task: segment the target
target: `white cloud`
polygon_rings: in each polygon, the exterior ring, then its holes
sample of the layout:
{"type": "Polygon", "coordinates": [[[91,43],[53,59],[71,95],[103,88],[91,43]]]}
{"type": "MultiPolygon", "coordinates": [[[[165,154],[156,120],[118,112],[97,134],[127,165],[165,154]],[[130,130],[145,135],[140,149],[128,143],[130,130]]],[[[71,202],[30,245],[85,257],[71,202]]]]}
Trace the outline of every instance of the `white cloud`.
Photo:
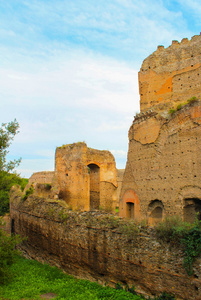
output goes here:
{"type": "Polygon", "coordinates": [[[63,107],[86,107],[87,104],[91,108],[108,109],[114,112],[119,111],[129,112],[132,110],[134,111],[139,109],[138,102],[139,97],[138,92],[137,72],[125,64],[112,60],[101,58],[102,59],[83,55],[69,60],[66,58],[62,61],[53,60],[52,62],[45,62],[42,66],[38,64],[38,72],[30,72],[29,69],[32,69],[32,65],[27,65],[27,72],[9,69],[2,69],[0,72],[0,80],[2,84],[1,93],[9,95],[9,105],[15,104],[19,104],[32,108],[36,107],[39,110],[52,105],[56,108],[63,107]]]}
{"type": "Polygon", "coordinates": [[[121,121],[115,120],[117,121],[112,120],[109,122],[102,122],[94,129],[98,132],[106,132],[117,131],[127,130],[131,124],[131,120],[128,118],[127,120],[121,121]]]}
{"type": "Polygon", "coordinates": [[[117,157],[121,157],[126,158],[127,156],[127,151],[121,150],[110,150],[113,155],[117,157]]]}
{"type": "Polygon", "coordinates": [[[64,55],[63,57],[56,57],[51,61],[46,61],[42,64],[36,61],[34,66],[24,60],[24,70],[22,71],[14,67],[0,70],[0,80],[2,84],[0,95],[2,99],[6,96],[6,103],[0,102],[0,114],[2,121],[7,122],[16,117],[20,125],[20,134],[16,136],[13,146],[11,147],[12,155],[22,156],[22,166],[20,170],[21,174],[27,174],[28,166],[28,161],[34,168],[31,173],[38,170],[46,170],[46,162],[42,163],[42,159],[52,162],[56,146],[81,140],[86,140],[89,145],[95,148],[107,149],[110,145],[108,141],[115,143],[115,134],[120,134],[125,135],[125,141],[127,138],[127,132],[134,114],[139,110],[139,102],[137,72],[126,64],[100,55],[96,57],[90,54],[88,55],[78,52],[78,54],[71,55],[70,59],[64,55]],[[29,159],[34,156],[35,165],[29,159]],[[24,167],[24,160],[27,162],[24,167]],[[97,142],[94,140],[95,135],[97,142]]]}
{"type": "Polygon", "coordinates": [[[25,178],[29,178],[34,172],[49,171],[54,171],[54,157],[50,158],[52,159],[35,159],[23,159],[20,165],[16,170],[18,174],[22,174],[20,175],[25,178]]]}
{"type": "MultiPolygon", "coordinates": [[[[170,45],[172,39],[180,39],[191,35],[192,31],[185,16],[183,2],[179,1],[181,9],[175,9],[175,1],[170,1],[146,0],[142,1],[126,0],[97,1],[91,0],[86,1],[80,0],[58,0],[51,2],[20,0],[16,2],[0,1],[0,83],[0,117],[3,122],[8,122],[16,117],[20,124],[20,134],[15,138],[11,155],[22,156],[23,161],[21,171],[26,173],[41,170],[51,169],[53,164],[55,147],[64,144],[84,140],[92,147],[102,149],[115,149],[113,153],[121,165],[125,164],[126,156],[120,151],[125,151],[128,141],[127,136],[134,114],[139,111],[138,70],[143,60],[156,49],[158,44],[170,45]]],[[[185,4],[197,15],[200,10],[200,2],[187,0],[185,4]]]]}

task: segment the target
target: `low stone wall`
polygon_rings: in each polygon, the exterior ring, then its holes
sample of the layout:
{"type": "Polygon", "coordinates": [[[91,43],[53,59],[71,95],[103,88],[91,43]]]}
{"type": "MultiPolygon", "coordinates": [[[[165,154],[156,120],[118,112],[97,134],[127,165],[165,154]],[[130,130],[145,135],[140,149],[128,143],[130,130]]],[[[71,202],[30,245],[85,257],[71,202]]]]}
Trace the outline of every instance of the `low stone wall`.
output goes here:
{"type": "Polygon", "coordinates": [[[28,187],[32,185],[32,184],[34,185],[38,183],[43,184],[50,184],[54,181],[53,180],[55,173],[54,171],[42,171],[44,172],[39,172],[33,173],[31,177],[29,178],[28,187]]]}
{"type": "Polygon", "coordinates": [[[12,222],[15,232],[23,237],[27,237],[27,240],[22,243],[21,248],[26,256],[31,258],[57,266],[69,273],[77,277],[97,281],[102,284],[106,283],[113,286],[117,283],[132,285],[136,286],[136,291],[146,295],[157,295],[164,291],[168,293],[174,293],[180,299],[197,300],[201,299],[201,282],[200,278],[201,274],[201,259],[197,260],[194,266],[194,275],[189,277],[183,268],[182,263],[183,258],[182,253],[179,249],[171,249],[167,244],[161,245],[155,237],[153,228],[140,227],[140,232],[136,232],[135,227],[130,223],[126,226],[125,220],[121,219],[109,214],[98,212],[84,212],[80,213],[67,210],[65,202],[53,200],[46,200],[32,196],[22,203],[20,191],[13,188],[11,192],[11,205],[10,210],[12,222]]]}

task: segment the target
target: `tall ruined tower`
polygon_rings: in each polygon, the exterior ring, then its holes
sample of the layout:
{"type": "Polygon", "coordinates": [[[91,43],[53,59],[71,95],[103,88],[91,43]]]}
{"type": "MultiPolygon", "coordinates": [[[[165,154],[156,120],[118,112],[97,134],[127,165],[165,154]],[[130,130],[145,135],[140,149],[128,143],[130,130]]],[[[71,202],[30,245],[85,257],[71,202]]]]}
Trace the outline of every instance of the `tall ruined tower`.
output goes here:
{"type": "Polygon", "coordinates": [[[152,224],[158,222],[167,214],[171,215],[178,214],[185,220],[190,222],[194,220],[196,213],[201,214],[201,108],[201,79],[201,36],[194,36],[190,41],[184,38],[181,42],[173,41],[171,46],[166,49],[161,46],[143,62],[139,75],[140,106],[141,110],[140,114],[136,115],[129,131],[129,148],[126,168],[124,176],[120,201],[120,216],[137,219],[146,219],[152,224]]]}
{"type": "Polygon", "coordinates": [[[180,43],[177,41],[173,41],[171,46],[166,49],[162,46],[158,46],[157,50],[147,58],[144,61],[140,70],[139,75],[140,106],[141,111],[154,107],[160,110],[164,110],[182,102],[194,96],[200,98],[201,94],[201,35],[195,36],[189,41],[186,37],[180,43]]]}

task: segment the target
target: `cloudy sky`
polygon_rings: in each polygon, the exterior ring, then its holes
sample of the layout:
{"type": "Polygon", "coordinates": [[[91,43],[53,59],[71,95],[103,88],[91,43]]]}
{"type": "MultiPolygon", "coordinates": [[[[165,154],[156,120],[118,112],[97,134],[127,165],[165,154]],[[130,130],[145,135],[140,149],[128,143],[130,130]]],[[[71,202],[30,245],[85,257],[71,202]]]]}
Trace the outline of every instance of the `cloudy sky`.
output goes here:
{"type": "Polygon", "coordinates": [[[23,177],[28,177],[34,172],[54,169],[55,147],[84,140],[91,148],[110,150],[114,154],[118,168],[125,168],[128,145],[128,131],[134,116],[139,110],[138,82],[137,75],[143,60],[156,49],[158,45],[169,46],[174,39],[180,41],[185,37],[190,37],[201,32],[201,0],[108,0],[6,0],[0,0],[0,117],[1,123],[6,123],[16,118],[20,125],[20,132],[16,137],[10,149],[9,159],[22,157],[22,163],[17,170],[23,177]]]}

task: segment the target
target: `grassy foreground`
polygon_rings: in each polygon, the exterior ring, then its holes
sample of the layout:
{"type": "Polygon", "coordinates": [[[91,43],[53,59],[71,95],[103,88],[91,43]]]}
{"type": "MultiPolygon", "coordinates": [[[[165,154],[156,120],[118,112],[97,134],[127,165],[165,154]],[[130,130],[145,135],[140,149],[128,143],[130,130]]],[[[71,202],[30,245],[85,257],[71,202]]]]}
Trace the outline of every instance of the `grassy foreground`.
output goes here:
{"type": "Polygon", "coordinates": [[[42,264],[36,261],[28,260],[18,255],[14,264],[10,267],[14,275],[12,279],[9,283],[0,286],[0,299],[12,300],[23,299],[41,299],[40,296],[47,293],[53,293],[59,295],[55,299],[70,299],[74,300],[79,299],[96,300],[100,299],[133,300],[142,300],[143,298],[126,291],[113,289],[108,287],[102,287],[101,285],[84,280],[78,280],[62,272],[55,267],[51,267],[48,265],[42,264]]]}

